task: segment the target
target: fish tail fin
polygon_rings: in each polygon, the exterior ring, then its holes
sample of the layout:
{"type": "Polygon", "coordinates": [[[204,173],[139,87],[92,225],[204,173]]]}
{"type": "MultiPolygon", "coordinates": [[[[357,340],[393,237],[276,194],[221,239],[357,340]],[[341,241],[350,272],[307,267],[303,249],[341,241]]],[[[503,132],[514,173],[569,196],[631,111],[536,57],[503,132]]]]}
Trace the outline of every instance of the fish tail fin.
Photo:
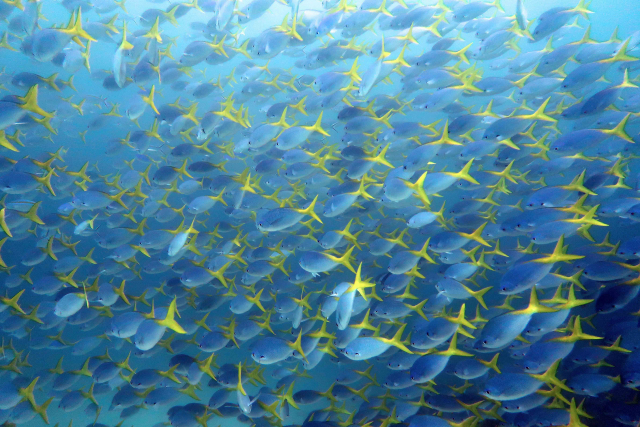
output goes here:
{"type": "Polygon", "coordinates": [[[625,348],[624,348],[620,345],[621,343],[622,336],[618,336],[614,343],[608,346],[596,346],[599,348],[605,349],[605,350],[618,352],[625,353],[632,353],[632,351],[625,348]]]}
{"type": "Polygon", "coordinates": [[[55,169],[53,167],[46,175],[42,177],[36,176],[34,174],[34,179],[41,184],[46,187],[49,192],[54,196],[56,195],[51,184],[51,178],[54,173],[55,169]]]}
{"type": "Polygon", "coordinates": [[[257,323],[257,325],[264,329],[268,330],[270,332],[275,335],[275,333],[272,328],[270,324],[271,311],[270,310],[267,314],[266,319],[261,323],[257,323]]]}
{"type": "Polygon", "coordinates": [[[227,202],[222,198],[222,196],[224,193],[226,187],[216,196],[209,196],[210,199],[221,203],[225,206],[228,206],[227,202]]]}
{"type": "Polygon", "coordinates": [[[377,383],[374,375],[371,374],[373,366],[369,366],[366,370],[362,371],[353,371],[363,377],[368,379],[373,383],[377,383]]]}
{"type": "Polygon", "coordinates": [[[37,202],[32,205],[28,212],[24,213],[20,213],[20,217],[21,216],[30,220],[31,221],[36,223],[40,225],[44,225],[44,223],[39,217],[37,214],[37,211],[39,207],[42,202],[37,202]]]}
{"type": "Polygon", "coordinates": [[[214,366],[219,366],[214,362],[213,362],[214,356],[213,352],[204,362],[199,364],[199,366],[200,370],[208,375],[211,379],[215,380],[216,378],[214,374],[211,369],[211,364],[214,363],[214,366]]]}
{"type": "MultiPolygon", "coordinates": [[[[74,75],[71,75],[66,81],[62,80],[61,81],[64,85],[70,88],[74,91],[77,92],[77,90],[74,85],[73,81],[74,79],[74,75]]],[[[83,103],[84,101],[84,100],[80,102],[83,103]]]]}
{"type": "Polygon", "coordinates": [[[165,318],[161,320],[156,320],[157,323],[176,332],[180,334],[186,334],[186,331],[179,325],[175,319],[175,315],[177,311],[176,304],[176,298],[174,297],[167,311],[165,318]]]}
{"type": "Polygon", "coordinates": [[[600,61],[601,62],[609,62],[613,63],[614,62],[637,61],[638,58],[631,56],[627,54],[628,45],[629,45],[630,38],[627,38],[622,45],[618,51],[610,58],[600,61]]]}
{"type": "Polygon", "coordinates": [[[475,74],[471,74],[471,75],[465,77],[461,79],[462,87],[465,90],[472,92],[483,92],[481,89],[477,88],[474,84],[474,80],[475,74]]]}
{"type": "Polygon", "coordinates": [[[44,117],[48,118],[52,118],[53,114],[47,112],[40,107],[37,100],[38,96],[38,85],[36,84],[29,89],[27,93],[24,97],[17,97],[22,103],[21,108],[44,117]]]}
{"type": "Polygon", "coordinates": [[[189,107],[187,111],[183,116],[185,118],[195,123],[198,123],[198,120],[196,116],[196,113],[198,105],[199,104],[195,103],[189,107]]]}
{"type": "Polygon", "coordinates": [[[176,369],[181,365],[177,364],[172,366],[166,371],[157,371],[157,373],[163,377],[171,380],[176,383],[180,384],[180,381],[175,374],[176,369]]]}
{"type": "MultiPolygon", "coordinates": [[[[379,8],[378,7],[379,12],[383,13],[385,15],[389,16],[393,16],[389,10],[387,8],[387,0],[383,0],[379,8]]],[[[404,0],[399,0],[402,1],[404,0]]],[[[406,4],[405,7],[406,9],[406,4]]]]}
{"type": "MultiPolygon", "coordinates": [[[[420,200],[428,210],[431,203],[429,198],[424,189],[424,182],[428,172],[424,172],[416,181],[416,182],[410,185],[406,184],[417,194],[413,195],[420,200]]],[[[440,220],[444,221],[444,217],[440,217],[439,220],[440,223],[440,220]]]]}
{"type": "Polygon", "coordinates": [[[46,254],[52,259],[57,261],[58,259],[53,250],[53,244],[54,238],[55,237],[51,236],[48,241],[46,247],[42,249],[45,254],[46,254]]]}
{"type": "MultiPolygon", "coordinates": [[[[470,321],[466,319],[466,315],[465,313],[466,309],[466,305],[464,302],[461,307],[457,316],[456,317],[448,316],[444,316],[448,321],[470,329],[477,329],[470,321]]],[[[458,331],[462,333],[463,335],[471,337],[463,328],[458,328],[458,331]]]]}
{"type": "Polygon", "coordinates": [[[275,262],[270,262],[270,265],[275,268],[281,271],[286,275],[288,275],[288,272],[284,266],[285,260],[286,262],[286,257],[282,257],[279,261],[275,262]]]}
{"type": "Polygon", "coordinates": [[[571,11],[580,14],[583,18],[588,19],[588,14],[593,13],[592,11],[588,9],[590,3],[588,4],[587,5],[586,0],[580,0],[578,4],[575,8],[571,9],[571,11]]]}
{"type": "Polygon", "coordinates": [[[295,109],[304,115],[307,116],[308,114],[305,107],[306,107],[306,102],[307,96],[304,96],[298,103],[294,104],[288,104],[294,109],[295,109]]]}
{"type": "MultiPolygon", "coordinates": [[[[208,147],[210,140],[206,140],[206,141],[199,145],[196,145],[195,147],[206,152],[210,154],[214,154],[212,150],[208,147]]],[[[223,166],[220,168],[224,170],[224,167],[223,166]]]]}
{"type": "Polygon", "coordinates": [[[618,36],[619,27],[617,26],[616,26],[613,32],[608,41],[610,43],[621,43],[622,41],[618,36]]]}
{"type": "Polygon", "coordinates": [[[422,247],[419,251],[411,251],[409,252],[416,256],[422,258],[431,263],[433,264],[437,263],[428,255],[427,251],[430,241],[430,236],[425,242],[422,247]]]}
{"type": "Polygon", "coordinates": [[[388,150],[390,146],[390,142],[383,148],[382,148],[378,155],[370,160],[374,162],[388,167],[393,168],[393,165],[387,161],[385,157],[388,150]]]}
{"type": "Polygon", "coordinates": [[[18,393],[22,398],[24,400],[28,401],[32,406],[34,408],[37,406],[35,400],[34,391],[35,393],[35,387],[40,377],[35,377],[27,387],[19,388],[18,393]]]}
{"type": "Polygon", "coordinates": [[[18,51],[9,44],[8,39],[8,32],[5,32],[2,37],[0,41],[0,48],[4,48],[13,51],[18,51]]]}
{"type": "Polygon", "coordinates": [[[607,224],[599,221],[595,219],[595,216],[597,209],[600,205],[595,205],[597,206],[592,207],[584,216],[576,221],[577,223],[594,225],[599,226],[607,226],[607,224]]]}
{"type": "Polygon", "coordinates": [[[317,202],[318,197],[317,195],[308,207],[304,209],[296,209],[297,212],[304,215],[308,215],[310,216],[317,221],[322,224],[322,220],[320,218],[315,212],[315,206],[317,202]]]}
{"type": "Polygon", "coordinates": [[[302,356],[305,361],[308,361],[306,356],[302,348],[301,340],[302,336],[302,331],[300,331],[296,339],[293,343],[289,342],[287,342],[287,344],[292,350],[296,351],[302,356]]]}
{"type": "Polygon", "coordinates": [[[50,87],[59,93],[60,89],[56,84],[55,81],[58,77],[58,73],[54,73],[50,76],[46,78],[42,77],[39,78],[43,81],[50,87]]]}
{"type": "Polygon", "coordinates": [[[474,291],[470,289],[464,285],[462,285],[467,292],[474,298],[478,301],[478,302],[485,310],[488,309],[483,297],[488,291],[492,289],[492,287],[488,287],[477,291],[474,291]]]}
{"type": "Polygon", "coordinates": [[[89,165],[89,162],[86,162],[77,173],[77,176],[89,182],[93,182],[87,174],[87,170],[89,165]]]}
{"type": "Polygon", "coordinates": [[[410,43],[419,44],[413,35],[413,26],[414,26],[413,22],[408,30],[406,35],[398,37],[398,39],[399,39],[410,42],[410,43]]]}
{"type": "Polygon", "coordinates": [[[266,311],[262,305],[260,299],[262,293],[264,289],[262,289],[252,297],[245,295],[245,298],[250,302],[257,306],[262,312],[266,311]]]}
{"type": "Polygon", "coordinates": [[[352,272],[354,273],[356,272],[352,265],[350,261],[350,259],[354,250],[356,246],[352,245],[342,256],[338,257],[336,257],[326,254],[324,255],[326,256],[333,261],[344,266],[352,272]]]}
{"type": "Polygon", "coordinates": [[[405,304],[407,308],[408,308],[415,312],[421,317],[426,320],[428,320],[422,309],[423,309],[424,305],[428,302],[428,299],[426,299],[421,302],[417,304],[412,306],[407,304],[405,304]]]}
{"type": "Polygon", "coordinates": [[[1,146],[15,152],[19,152],[19,150],[10,142],[9,141],[4,130],[0,131],[0,146],[1,146]]]}
{"type": "Polygon", "coordinates": [[[39,415],[46,424],[49,424],[49,421],[47,412],[46,412],[48,407],[53,400],[53,396],[48,399],[41,405],[36,405],[33,407],[33,411],[39,415]]]}
{"type": "Polygon", "coordinates": [[[406,353],[413,354],[411,350],[407,348],[402,339],[402,335],[406,327],[406,324],[403,324],[397,331],[394,336],[390,339],[386,338],[378,337],[375,338],[387,344],[398,348],[406,353]]]}
{"type": "MultiPolygon", "coordinates": [[[[293,389],[295,382],[294,380],[288,388],[284,395],[281,395],[280,398],[281,398],[283,403],[286,402],[296,409],[300,409],[296,402],[295,401],[293,395],[293,389]]],[[[302,376],[311,378],[311,376],[305,373],[307,372],[305,370],[304,374],[306,375],[300,375],[302,376]]],[[[295,369],[294,367],[294,372],[297,373],[297,364],[295,369]]]]}
{"type": "Polygon", "coordinates": [[[138,225],[136,228],[127,228],[127,230],[134,234],[141,236],[145,235],[144,234],[144,229],[146,226],[146,219],[148,218],[144,218],[138,225]]]}
{"type": "Polygon", "coordinates": [[[586,168],[581,174],[573,179],[570,184],[562,186],[562,188],[572,191],[578,191],[582,192],[586,194],[595,196],[597,194],[591,190],[584,185],[585,176],[586,172],[586,168]]]}
{"type": "Polygon", "coordinates": [[[591,234],[590,235],[589,229],[591,228],[592,224],[585,224],[577,230],[577,234],[591,242],[595,242],[595,240],[591,234]]]}
{"type": "Polygon", "coordinates": [[[489,368],[494,370],[495,371],[499,374],[501,374],[501,372],[497,365],[498,358],[500,353],[496,353],[493,358],[489,361],[485,361],[480,359],[477,359],[480,363],[489,368]]]}
{"type": "Polygon", "coordinates": [[[248,53],[247,49],[250,39],[248,39],[238,47],[232,48],[231,49],[239,53],[240,53],[249,59],[252,59],[251,55],[248,53]]]}
{"type": "Polygon", "coordinates": [[[457,346],[457,339],[458,331],[455,331],[451,339],[450,344],[447,350],[434,353],[438,355],[449,356],[459,356],[468,357],[472,356],[471,354],[458,349],[457,346]]]}
{"type": "Polygon", "coordinates": [[[127,193],[127,189],[123,189],[121,192],[114,195],[108,195],[107,193],[107,198],[118,203],[121,206],[126,209],[129,209],[126,205],[122,200],[122,196],[123,196],[127,193]]]}
{"type": "Polygon", "coordinates": [[[477,242],[484,246],[490,247],[490,244],[482,237],[482,233],[488,222],[485,222],[472,233],[466,233],[458,232],[459,235],[469,239],[477,242]]]}
{"type": "Polygon", "coordinates": [[[378,121],[379,122],[384,123],[387,127],[391,128],[394,127],[390,124],[389,119],[391,115],[394,111],[395,110],[391,109],[381,117],[376,119],[374,116],[374,120],[378,121]]]}
{"type": "Polygon", "coordinates": [[[504,13],[505,11],[502,5],[501,4],[501,0],[495,0],[490,4],[493,6],[499,10],[499,11],[504,13]]]}
{"type": "Polygon", "coordinates": [[[95,383],[92,383],[88,391],[87,392],[81,391],[81,395],[85,398],[88,399],[95,404],[98,405],[96,398],[95,400],[94,391],[94,387],[95,383]]]}
{"type": "Polygon", "coordinates": [[[18,304],[18,301],[21,296],[24,292],[25,290],[23,289],[11,298],[0,297],[0,301],[5,305],[10,307],[19,312],[22,314],[26,314],[23,310],[18,304]]]}
{"type": "MultiPolygon", "coordinates": [[[[368,388],[372,386],[372,383],[367,383],[359,390],[353,389],[355,388],[347,387],[347,388],[350,392],[359,397],[366,402],[368,402],[368,400],[365,394],[368,388]]],[[[355,413],[352,414],[355,415],[355,413]]]]}
{"type": "Polygon", "coordinates": [[[470,63],[468,59],[465,54],[467,51],[472,45],[472,43],[469,43],[468,45],[457,51],[451,52],[449,53],[452,55],[457,57],[464,62],[468,64],[470,63]]]}
{"type": "Polygon", "coordinates": [[[474,160],[472,157],[472,159],[468,161],[462,169],[458,172],[457,173],[445,172],[448,175],[455,177],[459,179],[464,179],[464,180],[474,184],[479,185],[479,182],[473,178],[470,174],[470,170],[474,160]]]}
{"type": "Polygon", "coordinates": [[[123,279],[120,286],[116,288],[115,286],[113,287],[114,293],[118,295],[127,305],[132,305],[129,301],[127,296],[124,291],[126,281],[124,280],[123,279]]]}
{"type": "Polygon", "coordinates": [[[360,182],[358,190],[352,194],[358,195],[362,197],[367,200],[370,200],[374,198],[374,197],[369,194],[366,190],[365,183],[365,177],[363,177],[360,182]]]}
{"type": "Polygon", "coordinates": [[[209,332],[211,332],[211,329],[206,323],[207,318],[209,314],[209,312],[205,314],[202,319],[199,320],[195,320],[194,323],[200,327],[201,327],[209,332]]]}
{"type": "Polygon", "coordinates": [[[557,120],[551,117],[544,113],[544,111],[546,108],[551,98],[550,97],[545,100],[535,112],[529,116],[527,117],[533,120],[540,120],[553,122],[557,122],[557,120]]]}
{"type": "Polygon", "coordinates": [[[437,37],[441,37],[441,35],[439,31],[438,32],[438,27],[441,22],[446,21],[445,17],[445,13],[442,13],[438,19],[430,25],[424,29],[430,32],[437,37]]]}
{"type": "Polygon", "coordinates": [[[346,76],[349,77],[352,82],[357,82],[361,81],[361,77],[358,74],[358,67],[359,69],[358,62],[358,57],[356,57],[349,71],[342,73],[346,76]]]}
{"type": "Polygon", "coordinates": [[[620,121],[616,127],[610,130],[602,130],[600,131],[608,135],[614,135],[628,142],[634,143],[633,139],[629,136],[625,129],[627,123],[631,114],[629,113],[620,121]]]}
{"type": "Polygon", "coordinates": [[[510,257],[500,249],[500,244],[499,239],[496,239],[496,243],[494,249],[491,251],[486,253],[491,254],[498,255],[504,257],[508,257],[506,258],[510,257]]]}
{"type": "Polygon", "coordinates": [[[141,246],[135,245],[131,245],[132,248],[135,249],[140,252],[144,254],[145,256],[150,257],[150,255],[146,248],[145,248],[141,246]]]}
{"type": "Polygon", "coordinates": [[[151,89],[148,96],[142,96],[143,101],[147,104],[153,109],[155,113],[159,115],[160,114],[154,102],[155,90],[155,85],[152,85],[151,89]]]}
{"type": "Polygon", "coordinates": [[[286,128],[290,126],[286,123],[286,116],[288,108],[289,105],[293,108],[297,108],[293,105],[289,104],[288,106],[284,108],[279,120],[276,122],[270,124],[273,126],[284,127],[286,128]]]}
{"type": "Polygon", "coordinates": [[[33,118],[35,122],[36,122],[44,127],[50,132],[55,135],[57,135],[57,131],[52,127],[51,122],[52,117],[44,117],[40,118],[33,118]]]}
{"type": "Polygon", "coordinates": [[[188,172],[186,169],[187,165],[187,161],[185,158],[185,160],[181,166],[181,167],[176,169],[176,171],[182,175],[186,176],[190,178],[193,178],[188,172]]]}
{"type": "Polygon", "coordinates": [[[229,261],[222,267],[219,270],[215,271],[211,270],[207,270],[212,276],[216,278],[226,287],[228,286],[223,274],[229,266],[230,265],[231,265],[233,261],[229,261]]]}
{"type": "Polygon", "coordinates": [[[299,33],[297,31],[297,17],[295,13],[292,20],[292,24],[290,27],[286,32],[287,35],[301,41],[303,40],[299,33]]]}
{"type": "Polygon", "coordinates": [[[96,214],[94,217],[87,221],[88,225],[92,228],[90,229],[94,229],[94,223],[97,218],[99,215],[100,214],[96,214]]]}
{"type": "Polygon", "coordinates": [[[115,33],[119,33],[118,29],[116,28],[115,23],[118,17],[118,16],[117,12],[108,22],[104,24],[111,32],[115,33]]]}
{"type": "Polygon", "coordinates": [[[531,289],[530,299],[528,307],[524,309],[509,312],[509,314],[516,315],[525,314],[548,313],[557,311],[556,309],[548,307],[540,303],[538,297],[536,287],[534,285],[531,289]]]}
{"type": "Polygon", "coordinates": [[[31,274],[34,269],[34,267],[33,267],[26,272],[27,273],[21,274],[19,275],[21,279],[32,285],[33,285],[33,281],[31,277],[31,274]]]}
{"type": "Polygon", "coordinates": [[[78,44],[84,47],[82,43],[80,42],[79,37],[83,38],[86,40],[96,42],[97,40],[90,36],[82,27],[82,11],[79,7],[76,15],[75,20],[72,25],[71,23],[66,29],[62,29],[58,30],[73,36],[74,40],[78,44]]]}
{"type": "Polygon", "coordinates": [[[91,72],[90,65],[90,51],[91,41],[88,41],[87,44],[85,51],[81,53],[81,57],[83,58],[83,64],[88,71],[91,72]]]}
{"type": "Polygon", "coordinates": [[[277,408],[280,403],[279,400],[275,400],[272,404],[268,405],[259,400],[257,402],[260,407],[266,412],[269,413],[282,422],[282,418],[280,414],[278,413],[277,408]]]}
{"type": "Polygon", "coordinates": [[[542,374],[528,374],[539,381],[555,386],[558,386],[560,389],[571,392],[571,389],[565,385],[563,381],[559,380],[556,376],[559,365],[562,359],[558,359],[542,374]]]}
{"type": "Polygon", "coordinates": [[[91,264],[97,264],[95,260],[92,257],[93,251],[94,253],[95,248],[91,248],[89,252],[88,252],[86,256],[80,257],[78,258],[80,259],[90,263],[91,264]]]}
{"type": "Polygon", "coordinates": [[[198,3],[198,0],[192,0],[191,2],[184,4],[184,5],[188,7],[192,7],[202,13],[204,13],[204,12],[201,8],[198,3]]]}
{"type": "Polygon", "coordinates": [[[8,237],[13,237],[9,227],[6,221],[6,208],[3,207],[0,211],[0,226],[4,232],[8,237]]]}
{"type": "Polygon", "coordinates": [[[590,37],[591,29],[591,25],[588,25],[582,37],[577,43],[580,44],[596,43],[596,41],[590,37]]]}
{"type": "Polygon", "coordinates": [[[127,41],[127,23],[123,21],[123,33],[122,40],[119,47],[120,50],[130,50],[134,48],[134,47],[131,43],[127,41]]]}
{"type": "Polygon", "coordinates": [[[581,326],[581,318],[580,316],[576,316],[572,332],[572,336],[574,336],[578,340],[599,340],[604,338],[584,333],[581,326]]]}
{"type": "Polygon", "coordinates": [[[179,25],[177,20],[175,16],[175,14],[180,5],[177,5],[167,12],[162,12],[163,15],[173,26],[178,27],[179,25]]]}
{"type": "Polygon", "coordinates": [[[321,125],[322,118],[323,116],[323,112],[321,112],[313,126],[309,127],[308,130],[317,132],[325,136],[329,136],[329,133],[324,130],[321,125]]]}
{"type": "MultiPolygon", "coordinates": [[[[0,266],[4,268],[7,268],[7,263],[2,259],[2,255],[0,253],[0,266]]],[[[0,241],[0,250],[2,250],[2,248],[6,242],[9,238],[10,237],[5,237],[1,240],[0,241]]]]}
{"type": "Polygon", "coordinates": [[[242,385],[242,363],[241,361],[238,365],[238,382],[236,388],[236,390],[240,392],[241,394],[246,396],[247,394],[244,389],[242,385]]]}

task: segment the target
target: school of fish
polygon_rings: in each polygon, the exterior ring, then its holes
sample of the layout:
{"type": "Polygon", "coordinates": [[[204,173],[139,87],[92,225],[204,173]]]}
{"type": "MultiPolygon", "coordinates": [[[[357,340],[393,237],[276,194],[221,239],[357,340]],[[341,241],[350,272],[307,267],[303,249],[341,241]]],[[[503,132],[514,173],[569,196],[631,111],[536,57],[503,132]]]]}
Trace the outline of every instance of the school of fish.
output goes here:
{"type": "Polygon", "coordinates": [[[41,12],[54,1],[0,0],[0,147],[0,271],[0,424],[23,425],[207,427],[220,425],[329,427],[640,426],[640,185],[640,53],[640,31],[592,39],[589,2],[551,9],[528,19],[525,0],[358,0],[325,0],[310,7],[300,0],[203,0],[145,5],[141,15],[126,11],[140,0],[62,0],[55,16],[41,12]]]}

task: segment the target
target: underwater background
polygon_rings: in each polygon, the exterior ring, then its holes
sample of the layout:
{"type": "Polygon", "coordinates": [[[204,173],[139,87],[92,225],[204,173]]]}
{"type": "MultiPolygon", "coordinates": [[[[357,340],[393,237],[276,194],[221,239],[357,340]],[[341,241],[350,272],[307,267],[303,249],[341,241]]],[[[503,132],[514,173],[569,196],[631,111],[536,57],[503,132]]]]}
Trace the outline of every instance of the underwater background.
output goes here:
{"type": "Polygon", "coordinates": [[[640,166],[638,149],[640,4],[632,0],[377,1],[196,0],[192,2],[5,0],[0,3],[0,188],[3,192],[0,243],[0,331],[0,421],[6,425],[143,426],[251,425],[358,426],[562,426],[639,425],[640,271],[640,166]]]}

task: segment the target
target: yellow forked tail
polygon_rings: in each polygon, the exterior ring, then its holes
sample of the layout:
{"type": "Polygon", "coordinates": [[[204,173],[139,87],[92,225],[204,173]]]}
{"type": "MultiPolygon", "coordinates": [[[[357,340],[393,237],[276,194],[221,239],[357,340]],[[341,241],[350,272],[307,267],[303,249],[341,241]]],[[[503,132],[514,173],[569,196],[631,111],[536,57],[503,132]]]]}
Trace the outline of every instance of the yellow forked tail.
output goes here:
{"type": "Polygon", "coordinates": [[[293,210],[297,212],[304,215],[308,215],[312,217],[314,219],[322,224],[322,220],[320,218],[315,212],[315,206],[317,202],[318,197],[316,194],[316,196],[312,202],[307,208],[301,209],[295,209],[293,210]]]}
{"type": "Polygon", "coordinates": [[[176,298],[174,297],[167,311],[167,314],[165,318],[161,320],[156,319],[156,323],[160,325],[170,329],[180,334],[186,334],[186,331],[179,325],[175,319],[175,316],[177,312],[176,303],[176,298]]]}

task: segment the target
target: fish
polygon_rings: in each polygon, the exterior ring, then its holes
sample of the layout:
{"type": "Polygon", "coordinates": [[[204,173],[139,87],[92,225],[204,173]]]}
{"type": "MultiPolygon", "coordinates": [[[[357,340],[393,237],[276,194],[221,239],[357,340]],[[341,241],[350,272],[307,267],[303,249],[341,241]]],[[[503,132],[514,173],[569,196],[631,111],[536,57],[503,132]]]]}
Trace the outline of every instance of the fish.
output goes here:
{"type": "Polygon", "coordinates": [[[640,211],[638,161],[638,33],[627,30],[636,9],[627,0],[533,4],[525,0],[439,0],[428,5],[412,0],[241,1],[180,0],[169,4],[98,0],[65,0],[57,10],[45,2],[0,2],[0,89],[0,272],[4,289],[0,294],[0,424],[109,426],[118,423],[194,427],[224,423],[321,427],[337,425],[407,426],[544,425],[638,424],[636,389],[640,384],[639,240],[635,233],[640,211]]]}

